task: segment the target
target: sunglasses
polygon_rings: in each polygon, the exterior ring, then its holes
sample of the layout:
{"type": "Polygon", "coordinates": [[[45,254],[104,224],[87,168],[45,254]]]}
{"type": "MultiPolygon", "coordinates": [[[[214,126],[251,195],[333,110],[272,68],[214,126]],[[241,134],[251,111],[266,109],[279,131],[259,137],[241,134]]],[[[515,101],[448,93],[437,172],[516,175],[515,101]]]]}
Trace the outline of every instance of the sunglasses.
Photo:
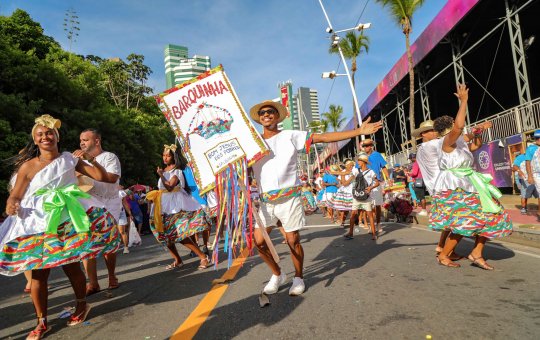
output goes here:
{"type": "Polygon", "coordinates": [[[366,147],[370,147],[374,145],[372,144],[364,144],[361,146],[366,147]]]}
{"type": "Polygon", "coordinates": [[[276,114],[277,112],[277,110],[273,109],[267,109],[265,110],[261,110],[257,112],[258,116],[262,116],[267,113],[270,114],[276,114]]]}

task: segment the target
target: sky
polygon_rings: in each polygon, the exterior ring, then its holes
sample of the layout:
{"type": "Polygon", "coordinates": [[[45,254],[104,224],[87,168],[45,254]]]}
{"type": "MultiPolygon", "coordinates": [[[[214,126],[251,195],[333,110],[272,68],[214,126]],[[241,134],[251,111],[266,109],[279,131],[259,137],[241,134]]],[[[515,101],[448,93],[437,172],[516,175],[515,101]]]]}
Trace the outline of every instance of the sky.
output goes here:
{"type": "MultiPolygon", "coordinates": [[[[188,47],[190,57],[195,54],[211,56],[212,67],[222,64],[245,109],[261,101],[279,97],[278,83],[289,80],[293,81],[293,93],[301,86],[318,90],[321,113],[326,111],[330,104],[342,105],[345,117],[353,117],[352,94],[346,77],[337,77],[332,80],[321,78],[322,72],[335,70],[339,73],[345,73],[339,57],[328,53],[330,41],[325,30],[328,25],[318,0],[119,0],[0,0],[0,15],[10,15],[17,7],[27,11],[33,19],[42,25],[45,34],[51,36],[68,51],[70,45],[63,26],[66,10],[73,9],[79,17],[80,29],[79,36],[72,46],[72,52],[82,55],[94,54],[103,58],[118,57],[125,59],[131,52],[144,55],[146,64],[153,70],[148,83],[157,94],[165,90],[164,46],[170,43],[188,47]]],[[[405,51],[404,35],[385,9],[373,0],[322,0],[335,31],[354,27],[358,21],[371,24],[371,28],[364,31],[370,40],[369,53],[361,55],[357,60],[356,91],[360,106],[405,51]]],[[[427,0],[414,16],[412,42],[416,39],[447,2],[440,0],[427,0]]]]}

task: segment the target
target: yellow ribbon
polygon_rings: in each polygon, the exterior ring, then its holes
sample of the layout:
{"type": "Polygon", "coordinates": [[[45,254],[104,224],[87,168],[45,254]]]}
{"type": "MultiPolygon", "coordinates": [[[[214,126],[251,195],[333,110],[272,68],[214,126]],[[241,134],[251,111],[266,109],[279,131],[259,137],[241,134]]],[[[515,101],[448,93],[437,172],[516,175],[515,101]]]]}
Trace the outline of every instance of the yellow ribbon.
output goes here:
{"type": "Polygon", "coordinates": [[[61,127],[61,121],[58,119],[56,119],[51,116],[47,114],[45,114],[35,119],[35,124],[32,129],[32,137],[34,134],[35,129],[39,126],[44,126],[55,131],[57,138],[59,137],[58,129],[61,127]]]}
{"type": "Polygon", "coordinates": [[[47,225],[45,233],[50,234],[57,234],[57,229],[60,223],[63,210],[66,209],[73,225],[77,233],[87,233],[90,229],[90,223],[85,210],[79,199],[82,198],[90,198],[90,195],[80,190],[78,186],[73,184],[67,186],[55,189],[41,189],[36,192],[36,196],[44,195],[43,209],[46,213],[46,219],[47,225]]]}
{"type": "Polygon", "coordinates": [[[174,153],[176,151],[177,147],[175,144],[170,144],[172,145],[164,145],[164,150],[167,151],[172,151],[174,153]]]}
{"type": "Polygon", "coordinates": [[[175,187],[172,191],[164,190],[166,189],[158,190],[153,190],[147,193],[146,198],[149,201],[153,201],[154,205],[154,225],[157,232],[163,232],[164,230],[163,223],[163,219],[161,211],[161,202],[162,194],[165,193],[176,192],[180,191],[180,187],[175,187]]]}
{"type": "Polygon", "coordinates": [[[463,178],[468,177],[471,183],[477,191],[479,195],[483,212],[492,213],[498,213],[502,211],[500,205],[496,204],[492,198],[498,199],[503,196],[499,189],[490,183],[493,179],[490,174],[483,174],[475,171],[471,168],[454,168],[448,170],[458,177],[463,178]]]}

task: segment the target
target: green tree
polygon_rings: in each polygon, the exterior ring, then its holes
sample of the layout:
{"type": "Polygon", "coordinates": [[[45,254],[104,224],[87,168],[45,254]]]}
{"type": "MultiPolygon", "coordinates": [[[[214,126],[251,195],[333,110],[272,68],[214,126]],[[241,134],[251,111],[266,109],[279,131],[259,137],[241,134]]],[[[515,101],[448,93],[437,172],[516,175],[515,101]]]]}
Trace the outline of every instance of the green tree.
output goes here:
{"type": "MultiPolygon", "coordinates": [[[[410,88],[409,105],[409,116],[410,128],[411,134],[415,127],[414,102],[414,72],[412,56],[412,52],[410,46],[410,35],[412,31],[412,20],[414,12],[421,7],[425,0],[375,0],[384,7],[388,9],[392,18],[400,27],[405,36],[407,59],[408,60],[410,88]]],[[[412,147],[416,150],[416,140],[411,137],[412,147]]]]}
{"type": "Polygon", "coordinates": [[[324,113],[323,112],[323,116],[328,123],[329,126],[332,127],[333,131],[339,131],[339,130],[343,124],[345,122],[346,118],[342,117],[343,113],[343,109],[342,106],[338,105],[331,104],[330,106],[329,104],[329,111],[324,113]]]}
{"type": "Polygon", "coordinates": [[[151,185],[156,183],[155,166],[161,163],[161,149],[164,143],[170,144],[174,139],[174,135],[152,97],[148,97],[150,90],[146,85],[147,78],[151,71],[144,63],[144,58],[136,54],[130,55],[123,71],[127,79],[124,84],[122,102],[116,106],[107,87],[108,77],[101,65],[108,62],[98,56],[81,57],[64,50],[52,38],[45,36],[39,23],[34,22],[26,12],[17,9],[11,16],[0,16],[0,161],[0,211],[4,211],[7,195],[7,184],[14,169],[6,165],[5,159],[13,156],[31,140],[30,132],[36,116],[46,113],[50,114],[62,121],[59,146],[62,151],[72,151],[79,148],[79,135],[82,130],[89,127],[98,128],[102,132],[104,149],[118,155],[122,165],[122,183],[128,185],[138,182],[151,185]],[[126,104],[126,90],[130,93],[126,104]]]}
{"type": "MultiPolygon", "coordinates": [[[[343,39],[338,43],[342,51],[345,58],[351,61],[351,79],[353,84],[353,88],[355,91],[355,75],[358,69],[357,64],[357,59],[359,55],[363,52],[368,53],[369,49],[369,37],[363,34],[363,31],[357,34],[356,32],[351,31],[346,34],[345,39],[343,39]]],[[[356,114],[357,109],[354,100],[353,101],[354,121],[355,127],[358,127],[360,123],[356,114]]],[[[329,52],[334,54],[339,53],[338,46],[330,46],[329,52]]],[[[357,148],[359,151],[359,138],[358,135],[355,139],[357,148]]]]}

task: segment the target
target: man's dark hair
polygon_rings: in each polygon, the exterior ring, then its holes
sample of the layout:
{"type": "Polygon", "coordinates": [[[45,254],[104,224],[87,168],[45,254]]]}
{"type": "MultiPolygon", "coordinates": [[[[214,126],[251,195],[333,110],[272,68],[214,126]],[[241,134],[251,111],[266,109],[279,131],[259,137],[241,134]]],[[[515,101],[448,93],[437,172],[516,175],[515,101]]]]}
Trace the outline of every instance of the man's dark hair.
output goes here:
{"type": "Polygon", "coordinates": [[[101,140],[101,134],[99,130],[94,128],[88,128],[84,130],[80,133],[91,132],[97,137],[95,138],[97,138],[101,140]]]}

